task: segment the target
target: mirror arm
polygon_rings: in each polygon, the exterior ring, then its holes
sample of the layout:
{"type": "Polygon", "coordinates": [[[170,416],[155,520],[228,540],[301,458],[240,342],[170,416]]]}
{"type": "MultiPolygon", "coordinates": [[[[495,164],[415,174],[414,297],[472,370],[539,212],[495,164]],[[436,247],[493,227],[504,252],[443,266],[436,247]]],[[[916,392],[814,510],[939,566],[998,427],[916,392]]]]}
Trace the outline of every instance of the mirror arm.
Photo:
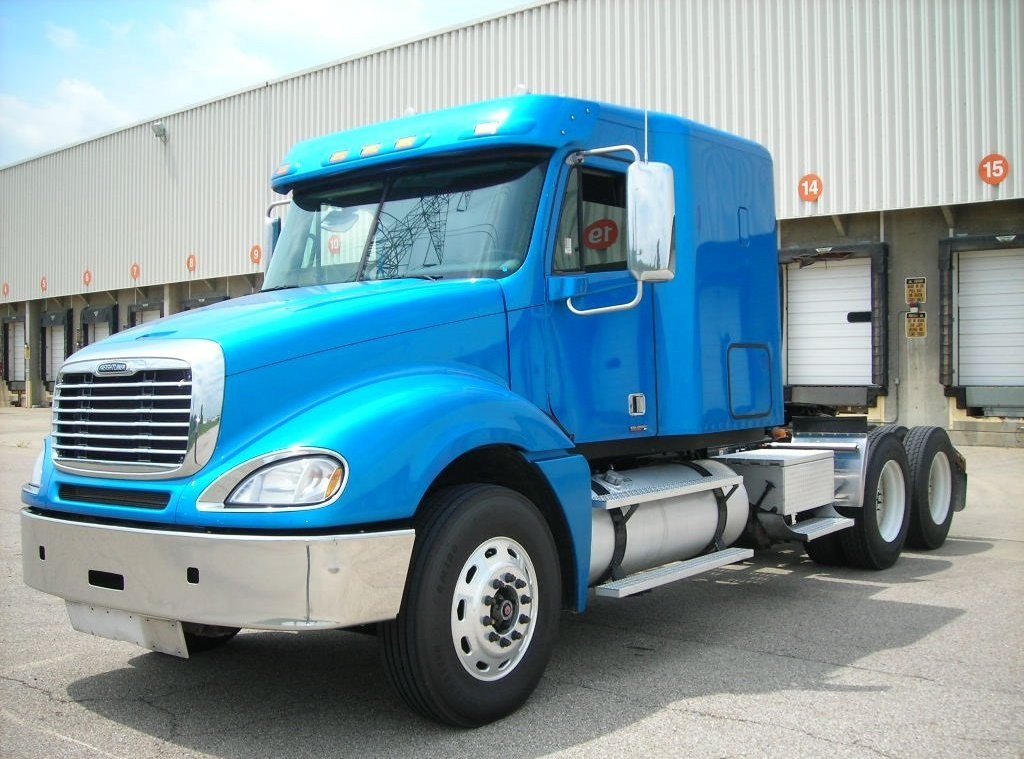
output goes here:
{"type": "Polygon", "coordinates": [[[571,165],[577,165],[583,162],[585,157],[622,152],[627,152],[631,154],[634,162],[640,162],[640,156],[638,150],[630,144],[619,145],[597,148],[575,152],[569,156],[569,161],[571,165]]]}
{"type": "Polygon", "coordinates": [[[569,297],[566,302],[569,310],[574,314],[581,316],[588,316],[621,311],[629,310],[638,306],[642,299],[643,293],[643,282],[638,279],[635,296],[631,301],[626,303],[589,309],[577,309],[572,302],[572,297],[569,297]]]}

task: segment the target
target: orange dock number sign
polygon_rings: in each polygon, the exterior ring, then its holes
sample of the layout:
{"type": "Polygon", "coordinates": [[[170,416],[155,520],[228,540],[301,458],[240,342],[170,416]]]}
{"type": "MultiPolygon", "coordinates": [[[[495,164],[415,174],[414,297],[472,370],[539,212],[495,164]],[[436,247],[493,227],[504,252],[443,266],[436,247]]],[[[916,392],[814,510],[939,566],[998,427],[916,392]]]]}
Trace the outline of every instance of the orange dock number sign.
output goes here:
{"type": "Polygon", "coordinates": [[[983,158],[979,164],[978,169],[978,174],[982,181],[993,186],[998,185],[1006,179],[1010,171],[1010,164],[1006,157],[997,153],[991,153],[983,158]]]}
{"type": "Polygon", "coordinates": [[[805,201],[810,202],[816,202],[820,197],[823,190],[823,183],[821,177],[813,172],[802,177],[799,181],[798,187],[800,198],[805,201]]]}

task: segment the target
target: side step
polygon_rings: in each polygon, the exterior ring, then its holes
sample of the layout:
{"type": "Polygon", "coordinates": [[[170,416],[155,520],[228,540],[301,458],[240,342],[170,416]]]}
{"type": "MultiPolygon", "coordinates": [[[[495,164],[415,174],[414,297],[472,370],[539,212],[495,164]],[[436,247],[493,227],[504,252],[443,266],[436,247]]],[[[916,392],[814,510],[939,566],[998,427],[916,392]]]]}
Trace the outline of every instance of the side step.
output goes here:
{"type": "Polygon", "coordinates": [[[689,577],[729,564],[753,558],[753,550],[744,548],[730,548],[700,556],[686,561],[676,562],[646,570],[597,586],[596,591],[598,596],[620,598],[643,592],[662,585],[689,577]]]}
{"type": "Polygon", "coordinates": [[[854,519],[838,516],[836,517],[819,517],[803,521],[789,527],[790,531],[796,535],[796,539],[806,542],[845,529],[854,525],[854,519]]]}

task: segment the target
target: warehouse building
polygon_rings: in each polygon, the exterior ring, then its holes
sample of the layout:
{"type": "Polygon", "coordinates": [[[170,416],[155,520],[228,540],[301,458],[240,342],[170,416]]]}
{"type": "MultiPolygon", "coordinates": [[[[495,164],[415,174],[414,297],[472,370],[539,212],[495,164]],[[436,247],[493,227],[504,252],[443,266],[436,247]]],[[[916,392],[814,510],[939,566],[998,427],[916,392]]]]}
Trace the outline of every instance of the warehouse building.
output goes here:
{"type": "Polygon", "coordinates": [[[13,402],[45,405],[64,356],[104,336],[169,314],[257,291],[262,281],[261,218],[273,201],[268,179],[289,146],[298,139],[401,116],[409,107],[422,111],[513,93],[515,86],[673,112],[759,141],[774,155],[780,272],[783,303],[786,399],[868,414],[873,421],[947,426],[957,442],[1024,446],[1024,6],[1016,0],[846,2],[679,0],[544,0],[511,12],[333,63],[141,123],[0,170],[4,237],[0,238],[0,318],[3,377],[13,402]]]}

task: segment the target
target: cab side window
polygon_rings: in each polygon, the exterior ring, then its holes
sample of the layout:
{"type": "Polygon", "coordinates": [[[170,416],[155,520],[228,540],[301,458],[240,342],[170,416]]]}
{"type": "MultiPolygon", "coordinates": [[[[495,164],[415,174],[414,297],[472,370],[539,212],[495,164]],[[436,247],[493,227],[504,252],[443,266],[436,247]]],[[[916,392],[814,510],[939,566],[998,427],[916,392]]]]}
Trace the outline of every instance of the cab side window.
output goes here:
{"type": "Polygon", "coordinates": [[[626,269],[626,194],[624,174],[577,167],[570,177],[560,218],[557,246],[554,258],[554,271],[559,272],[588,272],[622,270],[626,269]]]}

